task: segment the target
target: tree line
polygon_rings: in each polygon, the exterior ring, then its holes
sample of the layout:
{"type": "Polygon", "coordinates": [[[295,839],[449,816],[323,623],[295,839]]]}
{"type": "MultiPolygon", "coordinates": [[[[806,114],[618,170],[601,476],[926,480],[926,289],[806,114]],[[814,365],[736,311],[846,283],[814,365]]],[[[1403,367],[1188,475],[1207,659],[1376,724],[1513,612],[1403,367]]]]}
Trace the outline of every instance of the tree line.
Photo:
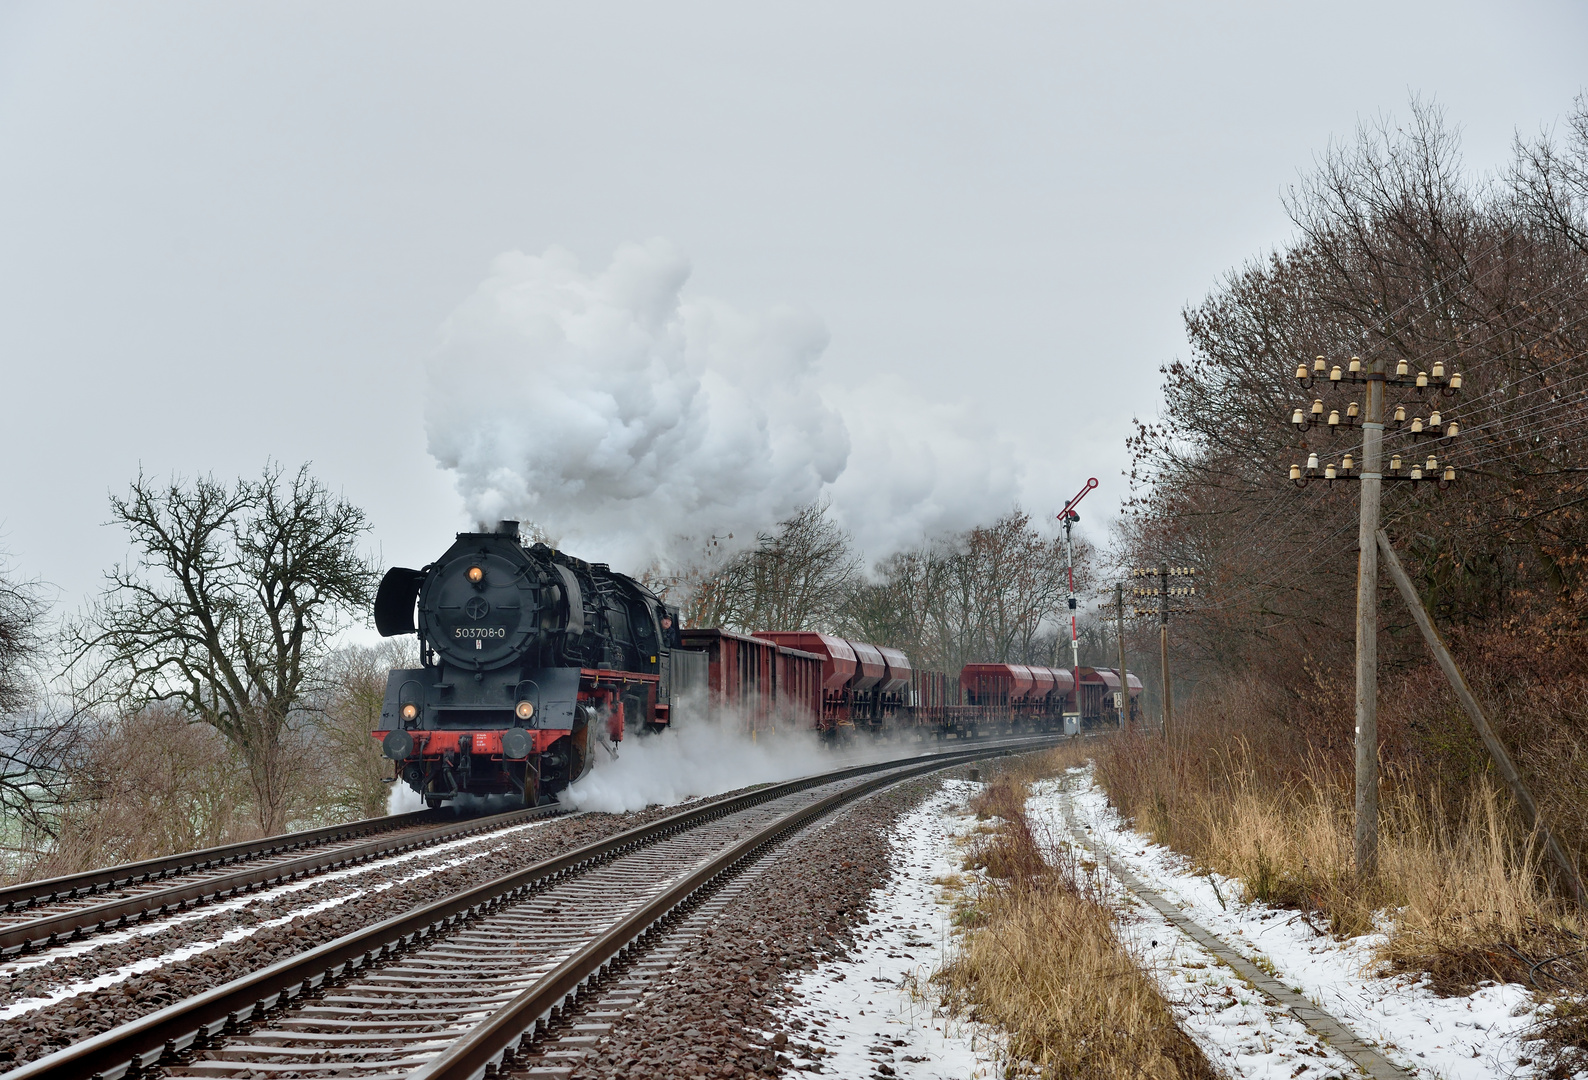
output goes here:
{"type": "MultiPolygon", "coordinates": [[[[723,627],[746,633],[775,629],[820,631],[901,648],[917,666],[953,673],[971,662],[1068,664],[1068,630],[1060,625],[1069,592],[1063,538],[1039,528],[1030,514],[1016,507],[989,524],[922,540],[917,546],[892,554],[871,567],[821,501],[803,507],[733,555],[702,558],[693,571],[664,583],[681,597],[686,625],[723,627]]],[[[1095,550],[1078,536],[1074,548],[1076,590],[1084,597],[1092,587],[1095,550]]]]}

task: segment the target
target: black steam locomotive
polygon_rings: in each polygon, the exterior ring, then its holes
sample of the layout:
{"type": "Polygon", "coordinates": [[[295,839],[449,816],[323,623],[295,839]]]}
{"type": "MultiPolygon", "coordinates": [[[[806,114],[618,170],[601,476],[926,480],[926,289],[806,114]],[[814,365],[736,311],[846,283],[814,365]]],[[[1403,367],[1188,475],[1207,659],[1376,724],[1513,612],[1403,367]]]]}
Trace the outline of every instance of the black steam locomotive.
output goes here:
{"type": "Polygon", "coordinates": [[[634,579],[538,544],[522,547],[517,522],[503,521],[495,532],[461,533],[442,558],[420,570],[393,568],[382,579],[375,605],[376,627],[383,636],[418,633],[422,667],[391,671],[377,737],[403,780],[433,806],[462,793],[506,795],[531,807],[585,774],[603,744],[611,749],[631,725],[656,731],[669,723],[674,687],[669,653],[681,646],[677,612],[634,579]]]}

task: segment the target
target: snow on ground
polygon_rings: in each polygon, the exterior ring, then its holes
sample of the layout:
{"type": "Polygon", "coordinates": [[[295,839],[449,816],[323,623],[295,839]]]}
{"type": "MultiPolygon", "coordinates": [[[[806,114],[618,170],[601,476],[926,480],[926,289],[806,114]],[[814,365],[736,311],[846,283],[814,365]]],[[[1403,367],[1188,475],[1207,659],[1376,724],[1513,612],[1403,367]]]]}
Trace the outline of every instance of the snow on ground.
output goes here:
{"type": "MultiPolygon", "coordinates": [[[[1062,812],[1063,799],[1070,798],[1077,822],[1090,829],[1090,838],[1143,881],[1237,951],[1313,1001],[1395,1062],[1426,1078],[1469,1080],[1499,1076],[1526,1078],[1536,1073],[1517,1059],[1528,1056],[1520,1037],[1537,1022],[1537,1007],[1525,988],[1514,984],[1487,986],[1466,997],[1441,998],[1416,976],[1375,977],[1373,950],[1383,939],[1375,934],[1340,941],[1312,929],[1296,912],[1239,900],[1240,883],[1217,875],[1198,875],[1182,855],[1151,843],[1125,825],[1086,770],[1073,770],[1069,779],[1038,783],[1027,809],[1034,826],[1059,837],[1068,835],[1062,812]],[[1074,795],[1061,793],[1067,783],[1074,795]]],[[[1330,1061],[1307,1055],[1305,1040],[1294,1035],[1300,1024],[1269,1006],[1226,968],[1187,969],[1179,961],[1202,952],[1144,904],[1137,904],[1127,929],[1148,958],[1189,1033],[1220,1066],[1239,1076],[1289,1076],[1302,1064],[1312,1065],[1296,1076],[1326,1076],[1330,1061]],[[1219,998],[1237,1003],[1223,1012],[1212,1008],[1219,998]]]]}
{"type": "Polygon", "coordinates": [[[894,876],[887,886],[871,894],[869,922],[856,929],[858,941],[848,958],[823,964],[792,985],[801,1003],[786,1015],[810,1025],[802,1035],[829,1051],[817,1061],[797,1059],[793,1068],[855,1079],[879,1075],[879,1066],[886,1066],[892,1075],[920,1080],[977,1080],[999,1076],[997,1035],[987,1026],[946,1016],[927,983],[931,973],[945,962],[954,947],[951,908],[936,880],[961,873],[962,849],[955,841],[974,828],[975,819],[955,813],[980,784],[951,780],[938,792],[901,820],[893,835],[894,876]]]}

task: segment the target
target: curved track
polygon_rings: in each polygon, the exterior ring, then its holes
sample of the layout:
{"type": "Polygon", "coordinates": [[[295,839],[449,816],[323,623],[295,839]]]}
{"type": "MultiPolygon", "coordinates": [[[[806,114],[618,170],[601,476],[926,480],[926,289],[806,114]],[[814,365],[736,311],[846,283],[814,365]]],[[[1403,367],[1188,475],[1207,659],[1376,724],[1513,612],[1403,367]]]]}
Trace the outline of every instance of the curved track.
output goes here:
{"type": "Polygon", "coordinates": [[[847,768],[710,802],[514,873],[359,931],[50,1055],[7,1074],[15,1080],[101,1075],[114,1080],[132,1069],[169,1061],[171,1077],[230,1077],[288,1072],[301,1076],[473,1078],[514,1050],[604,970],[664,933],[670,916],[690,906],[783,837],[847,802],[907,778],[1009,751],[1051,745],[1050,739],[988,745],[847,768]],[[251,1019],[288,1004],[268,1025],[251,1019]]]}

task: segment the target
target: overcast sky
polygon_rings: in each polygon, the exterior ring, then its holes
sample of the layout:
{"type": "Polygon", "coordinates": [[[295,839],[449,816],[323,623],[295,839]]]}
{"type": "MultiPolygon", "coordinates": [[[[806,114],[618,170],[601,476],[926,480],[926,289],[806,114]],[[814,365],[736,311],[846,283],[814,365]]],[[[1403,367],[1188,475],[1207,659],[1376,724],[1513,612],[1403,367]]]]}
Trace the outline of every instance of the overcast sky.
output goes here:
{"type": "Polygon", "coordinates": [[[442,327],[478,295],[508,251],[533,278],[547,249],[562,248],[593,281],[621,246],[663,239],[688,271],[677,300],[691,311],[794,312],[820,399],[841,415],[850,445],[837,492],[872,554],[926,520],[949,525],[1007,497],[1048,515],[1092,474],[1102,481],[1082,515],[1094,529],[1119,503],[1130,418],[1154,414],[1158,365],[1186,350],[1179,315],[1233,266],[1290,236],[1280,197],[1328,144],[1382,111],[1404,116],[1410,92],[1437,99],[1463,129],[1468,160],[1479,170],[1503,164],[1514,132],[1554,123],[1588,81],[1588,7],[1579,3],[1078,4],[792,3],[74,4],[0,2],[0,359],[8,467],[0,471],[0,544],[20,574],[49,580],[72,609],[125,548],[107,520],[106,498],[139,471],[253,475],[267,458],[302,462],[369,511],[384,561],[420,566],[469,521],[455,475],[439,467],[426,435],[439,396],[454,427],[472,405],[500,422],[505,400],[448,347],[442,327]],[[936,507],[916,520],[912,499],[936,507]]]}

